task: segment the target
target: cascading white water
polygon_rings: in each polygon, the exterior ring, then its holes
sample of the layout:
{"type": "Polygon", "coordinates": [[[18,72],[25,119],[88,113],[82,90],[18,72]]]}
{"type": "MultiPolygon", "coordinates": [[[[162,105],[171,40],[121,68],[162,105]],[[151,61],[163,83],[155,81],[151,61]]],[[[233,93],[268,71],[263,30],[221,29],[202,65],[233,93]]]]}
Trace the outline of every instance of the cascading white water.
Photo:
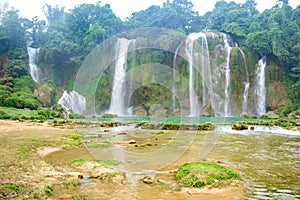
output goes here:
{"type": "Polygon", "coordinates": [[[229,95],[230,81],[231,77],[230,72],[231,74],[230,65],[230,55],[232,47],[229,44],[229,38],[227,34],[222,33],[223,38],[224,42],[224,46],[226,50],[227,54],[226,60],[225,73],[225,96],[224,109],[224,113],[225,117],[231,116],[230,100],[229,95]]]}
{"type": "Polygon", "coordinates": [[[118,40],[116,46],[116,55],[115,60],[116,60],[114,76],[112,92],[110,109],[109,112],[113,114],[116,114],[121,116],[127,114],[127,108],[125,108],[125,82],[127,63],[127,53],[130,45],[132,41],[125,38],[118,38],[118,40]]]}
{"type": "Polygon", "coordinates": [[[178,54],[178,52],[183,43],[182,41],[179,46],[176,48],[173,60],[173,84],[172,88],[173,86],[172,91],[173,89],[172,98],[172,108],[173,112],[175,111],[176,107],[176,85],[175,87],[176,83],[176,71],[175,69],[177,56],[178,54]]]}
{"type": "Polygon", "coordinates": [[[259,60],[258,65],[258,67],[256,73],[256,84],[255,88],[256,106],[256,113],[257,115],[261,115],[266,113],[266,94],[265,75],[265,69],[267,62],[267,58],[268,57],[264,56],[259,60]]]}
{"type": "Polygon", "coordinates": [[[194,65],[194,42],[202,36],[203,36],[203,33],[190,33],[186,39],[186,45],[185,49],[187,57],[188,57],[189,65],[189,90],[190,108],[190,116],[198,116],[199,114],[199,105],[198,101],[194,88],[194,67],[197,67],[195,66],[194,65]]]}
{"type": "Polygon", "coordinates": [[[76,113],[81,113],[86,110],[86,98],[78,93],[79,92],[73,91],[69,92],[65,91],[64,92],[61,98],[59,99],[58,104],[59,104],[68,112],[72,111],[76,113]]]}
{"type": "Polygon", "coordinates": [[[243,102],[243,107],[242,114],[246,114],[248,111],[248,101],[249,91],[250,83],[248,69],[246,61],[246,57],[243,51],[239,48],[238,48],[240,52],[242,55],[243,60],[246,74],[246,81],[243,82],[244,84],[243,102]]]}
{"type": "Polygon", "coordinates": [[[216,105],[218,101],[216,101],[215,96],[215,94],[213,90],[212,76],[210,59],[208,43],[207,39],[207,35],[213,38],[215,37],[215,33],[200,33],[200,35],[201,41],[197,40],[199,41],[199,48],[198,50],[197,48],[199,60],[198,58],[199,63],[196,64],[198,64],[200,69],[202,82],[201,83],[202,87],[201,88],[202,100],[201,104],[199,103],[202,112],[205,107],[209,105],[211,106],[214,113],[215,115],[218,106],[216,105]]]}
{"type": "MultiPolygon", "coordinates": [[[[127,102],[130,102],[131,100],[131,96],[134,92],[135,88],[134,87],[134,81],[133,81],[136,77],[137,74],[135,72],[135,68],[132,68],[130,72],[129,83],[129,90],[128,90],[126,98],[127,98],[127,102]]],[[[131,62],[132,62],[132,66],[136,66],[136,55],[134,50],[136,49],[136,40],[132,40],[131,44],[132,48],[131,49],[133,53],[134,56],[131,62]]],[[[131,107],[128,107],[127,110],[128,115],[131,116],[133,115],[133,109],[135,108],[131,107]]]]}
{"type": "Polygon", "coordinates": [[[38,48],[33,48],[28,46],[27,49],[28,54],[29,58],[29,71],[33,80],[36,82],[38,82],[40,77],[40,70],[37,65],[37,60],[39,52],[40,49],[38,48]]]}
{"type": "Polygon", "coordinates": [[[249,92],[250,82],[244,82],[244,87],[245,87],[243,95],[243,109],[242,114],[247,114],[248,110],[248,98],[249,92]]]}

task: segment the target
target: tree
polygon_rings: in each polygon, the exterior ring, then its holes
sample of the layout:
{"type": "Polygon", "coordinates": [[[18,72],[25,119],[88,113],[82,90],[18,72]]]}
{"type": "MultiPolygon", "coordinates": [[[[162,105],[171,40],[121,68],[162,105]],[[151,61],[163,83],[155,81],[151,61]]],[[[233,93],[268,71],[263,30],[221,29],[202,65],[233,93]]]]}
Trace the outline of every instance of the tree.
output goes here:
{"type": "Polygon", "coordinates": [[[63,7],[59,8],[57,4],[55,7],[53,7],[50,5],[46,3],[43,7],[42,9],[47,20],[47,24],[49,25],[57,21],[62,20],[65,15],[65,7],[63,7]]]}
{"type": "Polygon", "coordinates": [[[150,6],[148,9],[133,13],[130,18],[128,18],[126,22],[130,28],[151,27],[156,27],[167,28],[187,33],[191,32],[193,26],[196,22],[200,22],[201,20],[199,17],[198,13],[193,10],[193,5],[191,1],[185,0],[175,0],[172,2],[168,1],[164,3],[162,8],[158,6],[150,6]]]}
{"type": "Polygon", "coordinates": [[[7,44],[9,49],[23,48],[26,47],[26,31],[25,27],[22,26],[23,19],[19,18],[18,11],[13,9],[11,9],[5,13],[4,17],[1,22],[2,32],[2,37],[7,38],[7,44]],[[4,31],[5,34],[3,34],[4,31]]]}

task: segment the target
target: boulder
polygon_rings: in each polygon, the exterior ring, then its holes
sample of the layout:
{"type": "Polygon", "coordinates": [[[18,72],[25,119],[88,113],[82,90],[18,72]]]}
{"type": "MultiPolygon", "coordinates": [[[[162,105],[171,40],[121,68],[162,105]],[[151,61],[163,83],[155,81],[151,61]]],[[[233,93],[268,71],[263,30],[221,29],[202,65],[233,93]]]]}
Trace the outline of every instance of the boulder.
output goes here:
{"type": "Polygon", "coordinates": [[[233,124],[232,127],[233,130],[248,130],[248,126],[245,124],[235,123],[237,124],[233,124]]]}

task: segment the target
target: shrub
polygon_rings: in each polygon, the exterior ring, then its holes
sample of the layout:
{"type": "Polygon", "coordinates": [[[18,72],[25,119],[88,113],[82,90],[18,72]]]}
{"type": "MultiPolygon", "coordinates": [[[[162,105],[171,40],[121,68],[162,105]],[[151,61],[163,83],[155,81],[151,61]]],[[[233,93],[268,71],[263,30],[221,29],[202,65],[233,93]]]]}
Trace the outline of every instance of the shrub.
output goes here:
{"type": "Polygon", "coordinates": [[[10,107],[20,108],[22,109],[24,108],[28,108],[32,110],[37,110],[40,106],[41,108],[41,104],[38,100],[33,94],[29,94],[20,92],[15,92],[17,93],[14,93],[9,97],[5,99],[4,104],[5,106],[10,107]]]}
{"type": "Polygon", "coordinates": [[[7,99],[11,94],[10,88],[6,86],[1,85],[0,88],[0,105],[4,105],[5,99],[7,99]]]}
{"type": "Polygon", "coordinates": [[[16,78],[13,80],[14,84],[13,87],[14,91],[21,91],[27,93],[31,93],[33,92],[33,88],[34,82],[30,76],[22,76],[18,78],[16,78]]]}
{"type": "Polygon", "coordinates": [[[9,119],[10,117],[7,113],[1,110],[0,111],[0,119],[9,119]]]}
{"type": "Polygon", "coordinates": [[[76,113],[70,113],[69,116],[70,119],[84,119],[85,117],[85,115],[76,113]]]}
{"type": "Polygon", "coordinates": [[[38,114],[45,117],[46,119],[50,119],[53,118],[53,117],[50,110],[48,109],[42,109],[38,111],[38,114]]]}
{"type": "Polygon", "coordinates": [[[106,113],[102,115],[101,118],[116,118],[119,116],[116,114],[112,114],[106,113]]]}

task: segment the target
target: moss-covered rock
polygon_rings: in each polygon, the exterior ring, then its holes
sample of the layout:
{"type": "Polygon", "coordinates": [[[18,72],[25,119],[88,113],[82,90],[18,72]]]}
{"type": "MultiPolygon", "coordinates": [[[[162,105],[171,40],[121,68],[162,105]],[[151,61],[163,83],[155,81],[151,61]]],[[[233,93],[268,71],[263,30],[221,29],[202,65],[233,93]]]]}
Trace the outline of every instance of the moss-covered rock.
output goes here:
{"type": "Polygon", "coordinates": [[[181,187],[198,187],[196,188],[202,187],[208,185],[210,185],[214,187],[230,185],[230,182],[239,179],[239,175],[235,172],[234,171],[220,165],[212,163],[204,162],[189,162],[191,163],[186,163],[180,166],[178,171],[176,175],[177,180],[178,179],[180,188],[181,187]]]}
{"type": "Polygon", "coordinates": [[[242,123],[236,123],[232,125],[232,129],[235,130],[248,130],[248,126],[246,124],[242,123]]]}

